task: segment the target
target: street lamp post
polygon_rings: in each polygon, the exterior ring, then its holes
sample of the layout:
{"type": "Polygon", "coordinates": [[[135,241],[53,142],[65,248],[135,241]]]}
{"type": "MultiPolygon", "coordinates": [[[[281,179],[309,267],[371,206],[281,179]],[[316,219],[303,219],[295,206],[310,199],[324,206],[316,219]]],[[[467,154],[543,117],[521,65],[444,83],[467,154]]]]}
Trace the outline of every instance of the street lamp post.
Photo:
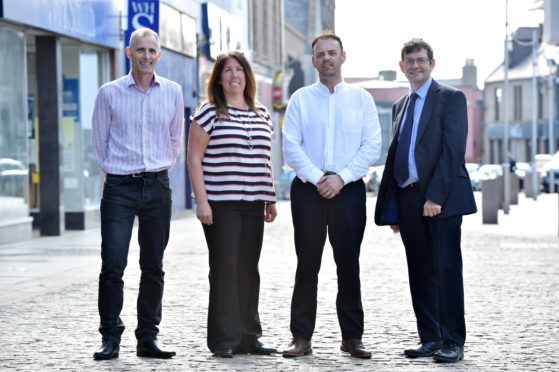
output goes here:
{"type": "Polygon", "coordinates": [[[503,139],[503,162],[502,166],[503,170],[503,210],[504,214],[508,214],[510,205],[510,173],[509,166],[507,159],[509,152],[509,132],[508,109],[508,88],[509,50],[508,16],[508,0],[504,1],[506,6],[505,15],[505,46],[504,65],[503,110],[503,128],[504,132],[503,139]]]}
{"type": "Polygon", "coordinates": [[[532,140],[531,153],[532,163],[531,182],[532,180],[533,199],[537,201],[538,189],[538,174],[536,168],[535,160],[537,151],[537,106],[538,108],[537,99],[537,47],[538,49],[537,36],[538,30],[534,29],[532,32],[532,63],[533,67],[532,80],[532,140]]]}
{"type": "MultiPolygon", "coordinates": [[[[555,117],[554,108],[554,64],[552,59],[547,59],[548,65],[548,95],[549,117],[548,121],[549,139],[549,152],[552,157],[555,152],[554,125],[554,115],[555,117]]],[[[550,190],[554,191],[555,179],[555,172],[552,170],[549,175],[549,184],[552,189],[550,190]]]]}

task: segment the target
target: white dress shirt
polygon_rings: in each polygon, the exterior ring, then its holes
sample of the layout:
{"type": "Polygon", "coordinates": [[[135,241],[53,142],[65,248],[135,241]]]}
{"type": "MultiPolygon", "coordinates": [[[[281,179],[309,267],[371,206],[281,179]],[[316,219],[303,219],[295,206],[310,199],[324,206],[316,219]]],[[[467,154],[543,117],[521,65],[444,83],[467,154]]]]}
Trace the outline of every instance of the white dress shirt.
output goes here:
{"type": "Polygon", "coordinates": [[[363,89],[342,82],[335,86],[334,93],[330,93],[328,88],[320,82],[297,90],[291,97],[283,123],[283,153],[286,164],[293,168],[298,178],[305,182],[310,182],[316,185],[325,172],[333,172],[338,174],[346,184],[357,180],[365,176],[368,168],[379,159],[381,148],[381,129],[375,104],[371,95],[363,89]]]}

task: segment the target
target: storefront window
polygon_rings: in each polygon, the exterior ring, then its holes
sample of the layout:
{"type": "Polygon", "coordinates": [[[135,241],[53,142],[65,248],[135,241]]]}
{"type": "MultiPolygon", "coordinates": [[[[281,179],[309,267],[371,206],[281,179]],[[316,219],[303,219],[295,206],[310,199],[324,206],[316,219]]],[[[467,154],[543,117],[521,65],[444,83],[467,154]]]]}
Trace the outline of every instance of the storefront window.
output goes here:
{"type": "Polygon", "coordinates": [[[80,97],[81,117],[83,141],[83,171],[85,191],[85,197],[84,204],[86,209],[98,207],[100,203],[104,179],[93,152],[91,138],[91,121],[94,105],[95,98],[99,87],[109,80],[109,57],[107,52],[83,48],[80,54],[80,97]]]}
{"type": "Polygon", "coordinates": [[[25,63],[25,45],[23,33],[0,26],[0,70],[0,224],[28,216],[28,170],[27,149],[28,126],[26,116],[28,111],[25,63]]]}

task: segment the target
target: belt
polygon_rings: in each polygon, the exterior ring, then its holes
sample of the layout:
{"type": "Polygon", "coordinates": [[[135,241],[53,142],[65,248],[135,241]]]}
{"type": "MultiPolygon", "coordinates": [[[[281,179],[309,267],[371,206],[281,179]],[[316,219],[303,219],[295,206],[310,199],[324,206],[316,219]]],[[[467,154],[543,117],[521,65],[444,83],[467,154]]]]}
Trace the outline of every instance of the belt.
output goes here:
{"type": "Polygon", "coordinates": [[[407,190],[418,189],[419,187],[419,182],[415,182],[405,187],[399,188],[402,190],[407,190]]]}
{"type": "Polygon", "coordinates": [[[161,170],[163,171],[155,172],[142,172],[125,175],[108,174],[108,176],[119,177],[123,177],[144,178],[156,178],[160,176],[167,175],[168,171],[166,170],[161,170]]]}
{"type": "Polygon", "coordinates": [[[329,171],[325,171],[324,174],[325,175],[334,175],[337,173],[329,171]]]}

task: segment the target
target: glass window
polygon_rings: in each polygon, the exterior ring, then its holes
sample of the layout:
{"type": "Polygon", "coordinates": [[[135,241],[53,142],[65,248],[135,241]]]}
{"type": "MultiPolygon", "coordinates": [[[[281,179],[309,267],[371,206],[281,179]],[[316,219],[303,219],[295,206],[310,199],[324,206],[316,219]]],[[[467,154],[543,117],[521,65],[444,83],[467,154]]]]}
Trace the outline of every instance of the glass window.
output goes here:
{"type": "Polygon", "coordinates": [[[495,91],[494,98],[494,106],[495,104],[494,111],[494,120],[499,122],[500,118],[500,112],[502,104],[502,90],[500,87],[496,87],[494,93],[495,91]]]}
{"type": "Polygon", "coordinates": [[[92,49],[82,48],[80,55],[80,112],[82,128],[83,144],[83,174],[85,190],[85,196],[84,205],[86,209],[97,207],[100,203],[102,192],[104,177],[93,153],[91,136],[92,128],[92,117],[95,99],[99,87],[109,80],[109,59],[108,52],[92,49]]]}
{"type": "Polygon", "coordinates": [[[522,86],[518,85],[519,86],[514,86],[513,94],[514,96],[514,120],[522,120],[522,86]]]}
{"type": "Polygon", "coordinates": [[[25,61],[25,41],[23,33],[18,31],[0,27],[0,67],[0,201],[0,223],[28,216],[28,158],[27,138],[28,134],[27,125],[27,96],[25,61]]]}

